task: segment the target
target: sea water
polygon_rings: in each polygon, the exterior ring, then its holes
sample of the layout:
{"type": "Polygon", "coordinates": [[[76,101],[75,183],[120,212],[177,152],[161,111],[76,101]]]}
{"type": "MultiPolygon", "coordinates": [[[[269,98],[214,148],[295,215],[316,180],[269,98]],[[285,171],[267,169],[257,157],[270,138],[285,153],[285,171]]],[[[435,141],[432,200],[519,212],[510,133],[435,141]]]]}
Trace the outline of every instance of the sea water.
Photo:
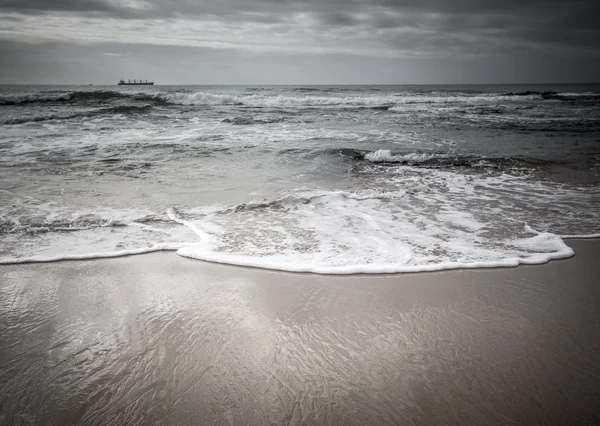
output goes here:
{"type": "Polygon", "coordinates": [[[0,86],[0,263],[10,263],[117,256],[163,250],[202,260],[291,271],[325,273],[385,273],[541,263],[574,255],[562,238],[597,236],[600,232],[600,85],[510,86],[410,86],[222,87],[196,86],[108,87],[0,86]]]}

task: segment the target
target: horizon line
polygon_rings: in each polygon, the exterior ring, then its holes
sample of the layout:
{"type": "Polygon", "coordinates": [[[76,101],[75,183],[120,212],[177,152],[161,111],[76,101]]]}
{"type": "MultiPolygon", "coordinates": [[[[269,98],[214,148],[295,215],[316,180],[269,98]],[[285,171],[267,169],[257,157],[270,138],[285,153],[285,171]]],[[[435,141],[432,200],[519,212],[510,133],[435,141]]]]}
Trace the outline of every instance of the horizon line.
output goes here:
{"type": "MultiPolygon", "coordinates": [[[[353,83],[343,84],[337,83],[333,84],[323,83],[284,83],[270,84],[262,83],[258,84],[244,83],[220,83],[208,84],[186,83],[180,83],[158,84],[154,81],[154,86],[493,86],[516,85],[600,85],[600,81],[594,82],[522,82],[500,83],[353,83]]],[[[117,83],[80,83],[74,84],[52,83],[4,83],[0,82],[0,86],[83,86],[87,87],[94,86],[117,86],[117,83]]]]}

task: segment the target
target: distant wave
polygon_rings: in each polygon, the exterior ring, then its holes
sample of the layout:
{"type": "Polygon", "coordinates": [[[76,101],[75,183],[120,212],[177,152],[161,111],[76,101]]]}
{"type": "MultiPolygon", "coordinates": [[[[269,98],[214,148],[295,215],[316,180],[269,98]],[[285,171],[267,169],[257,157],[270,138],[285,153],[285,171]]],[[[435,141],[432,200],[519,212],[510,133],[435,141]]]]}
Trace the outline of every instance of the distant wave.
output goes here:
{"type": "MultiPolygon", "coordinates": [[[[127,92],[104,90],[95,91],[43,92],[11,95],[0,97],[0,106],[23,105],[35,103],[61,103],[84,104],[104,103],[122,100],[129,100],[156,105],[224,106],[233,105],[260,108],[335,107],[352,108],[369,108],[393,111],[402,105],[450,103],[464,102],[469,103],[492,103],[502,100],[530,99],[567,100],[581,101],[598,99],[600,95],[591,93],[579,94],[564,94],[553,92],[537,92],[529,91],[498,94],[462,93],[458,92],[440,93],[400,93],[384,96],[373,95],[361,96],[319,96],[315,90],[307,90],[297,89],[298,96],[250,94],[238,95],[219,93],[178,91],[174,92],[127,92]]],[[[329,93],[324,90],[320,90],[321,93],[329,93]]]]}
{"type": "Polygon", "coordinates": [[[300,92],[329,92],[333,90],[334,89],[326,89],[315,87],[297,87],[299,88],[294,88],[293,91],[300,92]]]}
{"type": "Polygon", "coordinates": [[[192,92],[190,93],[173,93],[161,94],[160,98],[169,104],[205,106],[232,105],[259,108],[311,108],[328,107],[355,108],[359,109],[366,108],[380,110],[403,111],[402,105],[418,104],[485,103],[492,103],[502,100],[511,100],[512,96],[504,96],[496,94],[479,94],[465,93],[461,95],[453,92],[451,96],[438,94],[434,95],[430,94],[424,95],[404,93],[384,96],[378,95],[356,96],[322,96],[314,95],[282,96],[267,96],[259,94],[240,95],[217,94],[201,92],[192,92]]]}
{"type": "Polygon", "coordinates": [[[43,92],[0,97],[0,106],[21,105],[39,103],[66,103],[79,104],[102,103],[119,100],[131,100],[155,104],[189,105],[202,106],[236,105],[254,107],[276,107],[345,106],[368,107],[386,109],[396,103],[398,98],[375,96],[352,96],[348,97],[332,96],[268,96],[257,94],[245,95],[235,95],[201,92],[131,92],[109,91],[77,91],[75,92],[43,92]]]}
{"type": "Polygon", "coordinates": [[[138,101],[155,102],[161,102],[162,100],[159,93],[139,92],[132,92],[128,93],[116,91],[73,91],[69,92],[40,92],[31,94],[19,94],[0,97],[0,105],[8,106],[11,105],[18,105],[36,103],[49,103],[53,102],[60,103],[80,103],[103,102],[121,99],[130,99],[138,101]]]}
{"type": "Polygon", "coordinates": [[[116,107],[104,108],[90,111],[80,112],[72,114],[63,115],[59,114],[52,114],[37,116],[31,116],[9,117],[4,119],[0,119],[0,123],[10,125],[19,124],[23,124],[31,122],[41,122],[53,120],[67,120],[79,118],[86,118],[104,115],[129,114],[140,114],[145,113],[151,110],[152,106],[150,105],[137,106],[133,105],[121,105],[116,107]]]}
{"type": "MultiPolygon", "coordinates": [[[[509,114],[520,108],[533,108],[531,101],[566,102],[594,106],[600,101],[600,95],[592,93],[566,93],[525,91],[500,94],[461,93],[457,92],[446,93],[428,92],[422,95],[404,92],[388,94],[383,96],[375,94],[351,95],[325,93],[321,94],[314,92],[283,95],[247,94],[233,94],[181,91],[174,92],[154,91],[125,92],[108,90],[55,92],[46,91],[30,94],[8,95],[0,98],[0,106],[16,106],[15,111],[0,118],[0,124],[13,125],[54,120],[69,120],[115,114],[147,114],[153,107],[174,108],[179,106],[192,108],[231,106],[262,110],[270,115],[239,114],[223,118],[222,122],[237,126],[266,125],[301,120],[283,116],[295,110],[326,108],[352,110],[368,109],[384,113],[405,113],[410,105],[455,105],[461,109],[448,111],[451,117],[465,117],[469,126],[472,120],[479,126],[478,117],[490,116],[495,121],[486,124],[493,127],[512,131],[535,132],[555,132],[586,133],[598,131],[598,120],[587,118],[580,120],[530,120],[520,114],[516,119],[495,120],[494,116],[509,114]],[[81,107],[70,111],[35,112],[24,109],[22,114],[15,114],[19,106],[42,104],[81,107]]],[[[380,160],[376,162],[394,162],[380,160]]]]}
{"type": "Polygon", "coordinates": [[[517,97],[524,96],[551,96],[556,95],[559,93],[552,91],[548,91],[542,92],[532,91],[526,90],[528,91],[516,92],[510,92],[502,94],[502,96],[513,96],[517,97]]]}
{"type": "Polygon", "coordinates": [[[201,92],[194,92],[190,93],[174,93],[162,94],[161,97],[166,102],[171,104],[205,106],[234,105],[257,108],[293,108],[304,107],[308,108],[313,107],[344,107],[371,108],[386,109],[394,105],[397,99],[391,96],[324,96],[310,95],[286,96],[280,95],[276,96],[270,95],[253,94],[249,95],[239,95],[217,94],[201,92]]]}
{"type": "Polygon", "coordinates": [[[525,91],[521,92],[510,92],[502,94],[501,96],[510,97],[535,97],[547,100],[554,100],[577,101],[596,100],[600,99],[600,94],[596,93],[589,92],[579,93],[560,93],[553,91],[546,91],[542,92],[534,91],[525,91]]]}

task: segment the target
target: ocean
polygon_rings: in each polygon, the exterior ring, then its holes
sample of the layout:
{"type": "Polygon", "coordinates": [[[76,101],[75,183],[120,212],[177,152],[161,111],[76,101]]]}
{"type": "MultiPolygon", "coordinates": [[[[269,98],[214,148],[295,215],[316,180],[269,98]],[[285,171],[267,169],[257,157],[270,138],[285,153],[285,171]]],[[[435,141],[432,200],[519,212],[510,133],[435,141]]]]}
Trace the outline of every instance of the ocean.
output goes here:
{"type": "Polygon", "coordinates": [[[137,86],[0,86],[0,264],[117,256],[169,249],[182,256],[214,262],[290,271],[330,274],[415,272],[432,270],[537,264],[574,255],[563,238],[600,236],[600,85],[450,86],[137,86]]]}

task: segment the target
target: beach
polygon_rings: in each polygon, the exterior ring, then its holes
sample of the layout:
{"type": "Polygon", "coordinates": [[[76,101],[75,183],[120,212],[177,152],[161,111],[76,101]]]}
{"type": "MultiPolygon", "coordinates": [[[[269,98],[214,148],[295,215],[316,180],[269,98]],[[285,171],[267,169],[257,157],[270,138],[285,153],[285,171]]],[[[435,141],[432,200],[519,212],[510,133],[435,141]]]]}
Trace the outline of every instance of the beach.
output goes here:
{"type": "Polygon", "coordinates": [[[46,425],[165,424],[174,425],[357,424],[599,424],[598,397],[600,390],[600,289],[598,285],[600,240],[565,240],[576,253],[574,257],[541,265],[491,269],[472,269],[410,274],[333,276],[288,273],[202,262],[163,252],[118,258],[0,266],[0,425],[42,424],[46,425]]]}

